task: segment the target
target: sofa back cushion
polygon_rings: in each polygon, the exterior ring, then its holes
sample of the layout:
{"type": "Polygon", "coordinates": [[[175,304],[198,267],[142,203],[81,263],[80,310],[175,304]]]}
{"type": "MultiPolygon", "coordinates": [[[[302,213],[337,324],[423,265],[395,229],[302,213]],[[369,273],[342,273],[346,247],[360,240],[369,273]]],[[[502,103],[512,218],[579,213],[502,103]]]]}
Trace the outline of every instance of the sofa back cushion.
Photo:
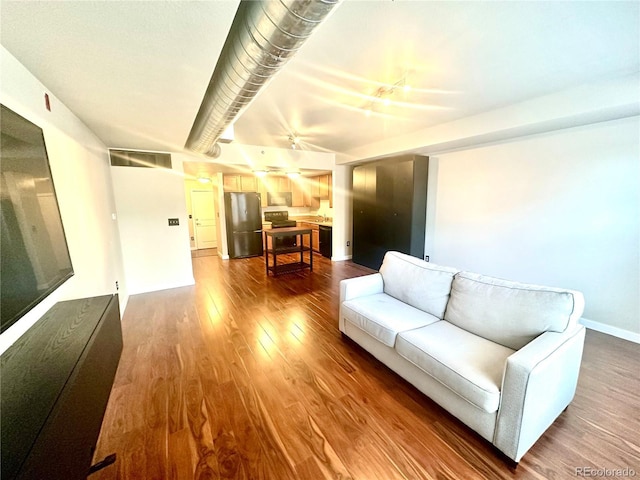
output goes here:
{"type": "Polygon", "coordinates": [[[512,349],[519,349],[545,331],[563,332],[569,325],[576,323],[583,311],[584,301],[581,292],[509,281],[467,272],[461,272],[454,277],[451,295],[444,319],[463,329],[512,349]]]}
{"type": "Polygon", "coordinates": [[[384,284],[384,293],[423,311],[442,319],[448,301],[453,279],[458,270],[429,263],[415,257],[394,251],[389,251],[385,255],[380,271],[384,284]]]}

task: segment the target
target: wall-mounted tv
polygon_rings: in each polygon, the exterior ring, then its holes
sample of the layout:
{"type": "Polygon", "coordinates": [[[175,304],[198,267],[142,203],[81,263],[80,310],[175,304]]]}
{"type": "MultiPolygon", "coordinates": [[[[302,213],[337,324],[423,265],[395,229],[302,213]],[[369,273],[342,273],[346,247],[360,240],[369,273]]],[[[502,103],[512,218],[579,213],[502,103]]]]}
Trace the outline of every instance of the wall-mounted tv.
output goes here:
{"type": "Polygon", "coordinates": [[[74,274],[59,209],[50,168],[42,129],[1,104],[0,131],[1,135],[0,154],[0,190],[1,212],[0,218],[1,236],[0,241],[1,259],[0,282],[0,332],[8,328],[74,274]]]}

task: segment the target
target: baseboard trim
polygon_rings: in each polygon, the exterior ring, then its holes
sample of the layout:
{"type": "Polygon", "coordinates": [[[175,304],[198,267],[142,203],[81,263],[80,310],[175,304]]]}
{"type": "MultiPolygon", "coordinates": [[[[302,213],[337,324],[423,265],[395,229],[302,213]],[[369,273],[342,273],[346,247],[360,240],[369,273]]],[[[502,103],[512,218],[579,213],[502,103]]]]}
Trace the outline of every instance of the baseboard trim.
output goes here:
{"type": "Polygon", "coordinates": [[[346,256],[333,256],[331,257],[331,261],[335,262],[338,261],[342,261],[351,260],[353,256],[349,255],[344,255],[346,256]]]}
{"type": "Polygon", "coordinates": [[[130,288],[128,292],[130,296],[153,292],[178,288],[195,285],[195,280],[192,276],[191,278],[186,278],[179,282],[163,284],[155,284],[151,285],[147,284],[130,288]]]}
{"type": "Polygon", "coordinates": [[[640,344],[640,333],[636,333],[630,331],[591,320],[580,318],[580,323],[589,329],[610,335],[626,340],[636,343],[640,344]]]}

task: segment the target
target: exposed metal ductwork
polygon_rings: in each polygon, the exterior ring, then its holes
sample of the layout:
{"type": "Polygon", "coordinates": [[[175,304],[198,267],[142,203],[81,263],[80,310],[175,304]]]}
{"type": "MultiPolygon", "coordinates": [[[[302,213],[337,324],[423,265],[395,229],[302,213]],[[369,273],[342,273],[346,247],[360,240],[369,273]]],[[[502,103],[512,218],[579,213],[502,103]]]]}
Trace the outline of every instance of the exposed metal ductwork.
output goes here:
{"type": "Polygon", "coordinates": [[[261,89],[300,48],[319,24],[324,20],[340,0],[263,0],[241,2],[185,146],[188,149],[214,157],[220,156],[220,147],[217,142],[225,130],[250,103],[261,89]]]}

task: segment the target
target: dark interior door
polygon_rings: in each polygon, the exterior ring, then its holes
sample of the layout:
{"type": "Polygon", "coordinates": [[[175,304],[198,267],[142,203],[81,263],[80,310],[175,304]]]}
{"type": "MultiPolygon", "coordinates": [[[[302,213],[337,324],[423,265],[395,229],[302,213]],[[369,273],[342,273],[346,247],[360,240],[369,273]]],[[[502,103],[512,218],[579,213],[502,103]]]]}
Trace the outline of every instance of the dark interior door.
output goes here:
{"type": "Polygon", "coordinates": [[[375,265],[376,237],[376,215],[375,211],[376,207],[376,165],[356,166],[353,171],[353,234],[352,257],[354,262],[377,269],[380,265],[375,265]]]}
{"type": "Polygon", "coordinates": [[[413,201],[413,161],[404,161],[394,165],[393,178],[393,198],[391,203],[393,212],[391,218],[393,227],[392,230],[392,237],[388,245],[393,249],[410,255],[411,243],[412,220],[411,216],[413,201]]]}

